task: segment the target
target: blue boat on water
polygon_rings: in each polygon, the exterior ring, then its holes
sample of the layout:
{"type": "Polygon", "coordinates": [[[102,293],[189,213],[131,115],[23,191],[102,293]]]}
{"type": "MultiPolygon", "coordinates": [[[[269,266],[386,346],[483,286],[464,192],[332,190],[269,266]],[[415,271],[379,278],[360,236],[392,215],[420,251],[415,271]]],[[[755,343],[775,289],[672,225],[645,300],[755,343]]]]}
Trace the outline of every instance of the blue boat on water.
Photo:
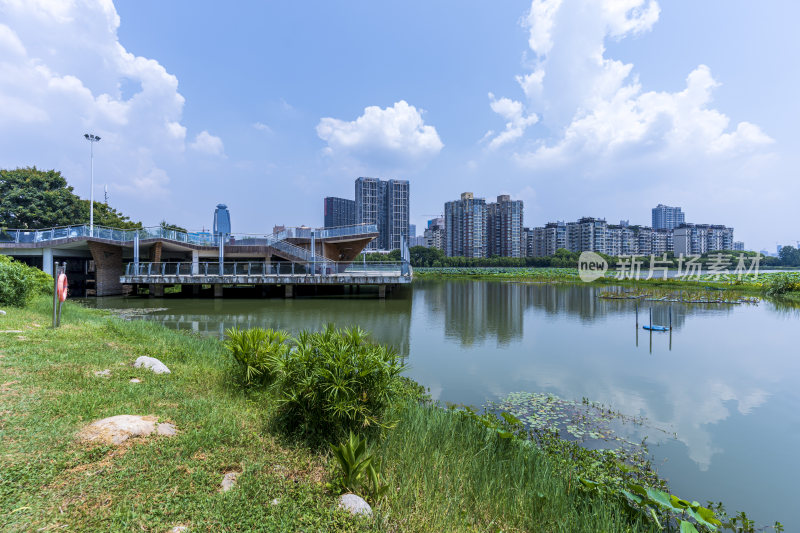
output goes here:
{"type": "Polygon", "coordinates": [[[656,325],[645,325],[644,324],[643,329],[647,330],[656,331],[669,331],[670,328],[666,326],[656,325]]]}

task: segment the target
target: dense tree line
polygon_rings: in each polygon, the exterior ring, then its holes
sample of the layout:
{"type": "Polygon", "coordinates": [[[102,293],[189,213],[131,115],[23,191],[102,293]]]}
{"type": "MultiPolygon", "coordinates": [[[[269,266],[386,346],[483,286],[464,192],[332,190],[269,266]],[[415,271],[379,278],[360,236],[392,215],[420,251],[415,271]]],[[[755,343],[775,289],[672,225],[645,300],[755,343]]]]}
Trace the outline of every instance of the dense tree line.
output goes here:
{"type": "MultiPolygon", "coordinates": [[[[34,166],[9,170],[0,169],[0,228],[27,229],[36,229],[89,223],[90,202],[77,196],[58,170],[41,171],[34,166]]],[[[94,225],[126,229],[141,228],[143,224],[132,220],[104,203],[94,201],[94,225]]]]}

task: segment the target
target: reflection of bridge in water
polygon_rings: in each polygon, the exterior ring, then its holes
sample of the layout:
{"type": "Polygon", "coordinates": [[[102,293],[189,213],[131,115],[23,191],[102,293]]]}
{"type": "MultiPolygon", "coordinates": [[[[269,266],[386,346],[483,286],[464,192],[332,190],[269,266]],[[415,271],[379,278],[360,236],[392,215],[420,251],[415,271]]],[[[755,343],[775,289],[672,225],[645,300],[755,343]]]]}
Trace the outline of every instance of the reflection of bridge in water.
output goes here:
{"type": "Polygon", "coordinates": [[[303,330],[319,330],[330,322],[339,327],[358,326],[370,333],[374,341],[393,346],[401,357],[408,358],[410,350],[411,298],[401,292],[398,297],[380,301],[372,299],[359,298],[345,299],[297,299],[289,301],[279,300],[232,300],[157,300],[156,305],[170,306],[167,311],[134,316],[134,318],[157,322],[171,329],[223,338],[226,330],[233,327],[247,329],[256,327],[286,330],[293,334],[303,330]]]}

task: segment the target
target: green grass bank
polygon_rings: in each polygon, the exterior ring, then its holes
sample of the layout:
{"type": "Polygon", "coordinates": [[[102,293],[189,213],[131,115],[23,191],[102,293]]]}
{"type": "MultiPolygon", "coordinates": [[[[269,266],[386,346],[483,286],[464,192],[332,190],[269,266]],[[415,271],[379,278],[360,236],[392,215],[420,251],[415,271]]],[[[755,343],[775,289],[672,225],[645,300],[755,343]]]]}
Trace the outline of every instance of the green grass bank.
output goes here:
{"type": "MultiPolygon", "coordinates": [[[[705,274],[696,279],[679,279],[673,278],[663,279],[663,274],[656,272],[651,279],[647,279],[647,270],[643,269],[641,279],[618,279],[613,271],[607,272],[605,276],[591,282],[594,285],[618,285],[645,289],[652,288],[671,290],[702,290],[706,289],[732,291],[748,296],[764,295],[779,296],[788,300],[800,301],[800,272],[760,272],[758,276],[747,274],[738,279],[734,274],[725,274],[718,276],[705,274]],[[770,287],[777,289],[776,294],[770,294],[770,287]]],[[[414,277],[418,280],[455,279],[510,281],[525,283],[581,283],[577,268],[499,267],[421,267],[414,270],[414,277]]]]}
{"type": "Polygon", "coordinates": [[[67,530],[96,531],[165,531],[182,524],[190,531],[518,531],[589,532],[656,531],[654,525],[620,501],[582,490],[569,464],[515,439],[502,439],[462,413],[413,403],[392,406],[399,423],[379,440],[371,440],[373,453],[382,460],[383,481],[390,487],[385,496],[373,504],[374,518],[354,518],[336,509],[337,495],[325,485],[333,481],[338,470],[328,449],[315,448],[282,432],[275,423],[276,401],[267,391],[240,387],[231,378],[234,362],[219,340],[183,334],[145,321],[129,322],[67,301],[60,330],[50,329],[51,302],[38,296],[25,308],[5,308],[8,314],[0,317],[0,528],[4,531],[67,530]],[[92,421],[119,414],[152,415],[177,426],[177,436],[131,438],[121,446],[88,445],[77,440],[78,432],[92,421]],[[161,376],[130,366],[142,354],[158,358],[173,371],[161,376]],[[218,491],[224,473],[240,472],[235,488],[225,493],[218,491]],[[94,374],[109,369],[107,378],[94,374]]]}

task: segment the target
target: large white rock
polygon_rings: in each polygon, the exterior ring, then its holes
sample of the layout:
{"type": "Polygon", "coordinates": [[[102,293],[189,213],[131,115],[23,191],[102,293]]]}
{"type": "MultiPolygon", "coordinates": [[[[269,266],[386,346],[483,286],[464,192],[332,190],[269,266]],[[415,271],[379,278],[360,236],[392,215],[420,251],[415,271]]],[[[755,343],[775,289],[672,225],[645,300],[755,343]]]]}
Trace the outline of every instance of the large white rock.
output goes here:
{"type": "Polygon", "coordinates": [[[94,422],[81,431],[79,438],[86,442],[99,442],[107,444],[118,445],[133,437],[146,436],[155,432],[160,435],[171,436],[176,435],[176,428],[170,423],[158,423],[157,418],[153,416],[118,415],[94,422]]]}
{"type": "Polygon", "coordinates": [[[6,311],[2,310],[0,310],[0,316],[6,315],[6,311]]]}
{"type": "Polygon", "coordinates": [[[134,363],[134,367],[141,368],[141,367],[146,368],[152,371],[157,374],[166,374],[171,373],[167,366],[159,360],[155,358],[146,356],[139,356],[134,363]]]}
{"type": "Polygon", "coordinates": [[[352,515],[357,515],[372,516],[372,510],[370,505],[362,498],[352,493],[348,493],[339,497],[338,503],[338,507],[347,511],[352,515]]]}

